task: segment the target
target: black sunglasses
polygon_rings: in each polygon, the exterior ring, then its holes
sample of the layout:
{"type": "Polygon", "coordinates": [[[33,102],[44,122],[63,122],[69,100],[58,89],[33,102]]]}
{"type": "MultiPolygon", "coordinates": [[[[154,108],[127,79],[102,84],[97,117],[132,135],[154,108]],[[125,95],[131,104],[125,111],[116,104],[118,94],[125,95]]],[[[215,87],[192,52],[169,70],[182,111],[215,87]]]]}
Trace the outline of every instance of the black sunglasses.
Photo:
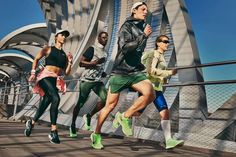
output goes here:
{"type": "Polygon", "coordinates": [[[169,44],[169,41],[167,40],[162,40],[164,41],[160,41],[166,44],[169,44]]]}

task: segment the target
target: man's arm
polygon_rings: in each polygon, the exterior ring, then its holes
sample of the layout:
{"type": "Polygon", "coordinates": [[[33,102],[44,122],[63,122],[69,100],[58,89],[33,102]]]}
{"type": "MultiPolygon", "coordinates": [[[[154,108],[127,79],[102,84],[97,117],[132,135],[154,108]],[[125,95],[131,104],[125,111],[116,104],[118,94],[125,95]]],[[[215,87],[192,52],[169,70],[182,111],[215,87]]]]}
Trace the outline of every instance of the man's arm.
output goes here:
{"type": "Polygon", "coordinates": [[[93,57],[94,53],[94,49],[93,47],[89,47],[85,52],[81,58],[80,61],[80,63],[79,63],[81,67],[90,68],[95,68],[97,65],[105,62],[105,58],[102,58],[97,60],[91,61],[93,57]]]}
{"type": "Polygon", "coordinates": [[[124,55],[130,52],[133,52],[138,49],[138,48],[143,46],[143,44],[145,44],[148,37],[151,33],[152,32],[151,29],[150,25],[147,25],[144,30],[143,34],[139,36],[135,39],[132,39],[131,29],[129,25],[128,27],[129,24],[124,24],[121,29],[119,35],[120,35],[119,38],[118,44],[119,44],[122,50],[122,52],[124,55]]]}
{"type": "Polygon", "coordinates": [[[43,47],[41,51],[37,53],[36,57],[35,57],[33,62],[32,65],[31,74],[28,80],[30,81],[30,82],[34,80],[35,77],[36,67],[40,59],[44,56],[48,56],[49,53],[51,49],[49,46],[44,46],[46,47],[43,47]]]}

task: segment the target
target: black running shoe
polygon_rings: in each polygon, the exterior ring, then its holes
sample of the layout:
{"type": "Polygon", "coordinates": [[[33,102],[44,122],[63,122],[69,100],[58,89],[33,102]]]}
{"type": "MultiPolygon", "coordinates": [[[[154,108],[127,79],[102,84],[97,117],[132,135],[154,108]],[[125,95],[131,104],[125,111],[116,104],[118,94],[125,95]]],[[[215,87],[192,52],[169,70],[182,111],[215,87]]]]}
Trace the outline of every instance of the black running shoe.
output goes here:
{"type": "Polygon", "coordinates": [[[33,128],[32,120],[28,120],[26,123],[26,127],[24,131],[24,135],[28,137],[31,135],[31,132],[33,128]]]}
{"type": "Polygon", "coordinates": [[[60,142],[57,130],[53,130],[55,131],[51,131],[51,132],[48,136],[49,138],[51,143],[56,144],[60,144],[60,142]]]}

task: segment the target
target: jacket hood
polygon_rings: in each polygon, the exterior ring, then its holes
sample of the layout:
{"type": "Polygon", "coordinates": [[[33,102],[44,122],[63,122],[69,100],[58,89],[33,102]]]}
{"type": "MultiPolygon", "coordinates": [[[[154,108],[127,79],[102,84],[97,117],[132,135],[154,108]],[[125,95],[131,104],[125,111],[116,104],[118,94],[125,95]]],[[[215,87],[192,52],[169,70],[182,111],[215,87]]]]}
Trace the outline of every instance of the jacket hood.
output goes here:
{"type": "Polygon", "coordinates": [[[134,24],[143,23],[144,25],[145,21],[144,20],[140,20],[133,17],[134,16],[130,16],[126,18],[125,22],[126,22],[130,21],[131,23],[131,21],[136,23],[134,24]]]}

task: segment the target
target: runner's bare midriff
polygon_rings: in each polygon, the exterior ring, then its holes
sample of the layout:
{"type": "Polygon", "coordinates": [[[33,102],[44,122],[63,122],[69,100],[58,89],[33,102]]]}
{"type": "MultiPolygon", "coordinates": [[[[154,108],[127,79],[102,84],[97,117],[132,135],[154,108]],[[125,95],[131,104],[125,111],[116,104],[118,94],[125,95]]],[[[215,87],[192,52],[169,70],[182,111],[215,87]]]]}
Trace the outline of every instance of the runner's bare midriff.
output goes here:
{"type": "Polygon", "coordinates": [[[62,69],[58,67],[49,65],[46,66],[47,70],[48,70],[57,74],[58,75],[60,75],[62,73],[62,69]]]}

